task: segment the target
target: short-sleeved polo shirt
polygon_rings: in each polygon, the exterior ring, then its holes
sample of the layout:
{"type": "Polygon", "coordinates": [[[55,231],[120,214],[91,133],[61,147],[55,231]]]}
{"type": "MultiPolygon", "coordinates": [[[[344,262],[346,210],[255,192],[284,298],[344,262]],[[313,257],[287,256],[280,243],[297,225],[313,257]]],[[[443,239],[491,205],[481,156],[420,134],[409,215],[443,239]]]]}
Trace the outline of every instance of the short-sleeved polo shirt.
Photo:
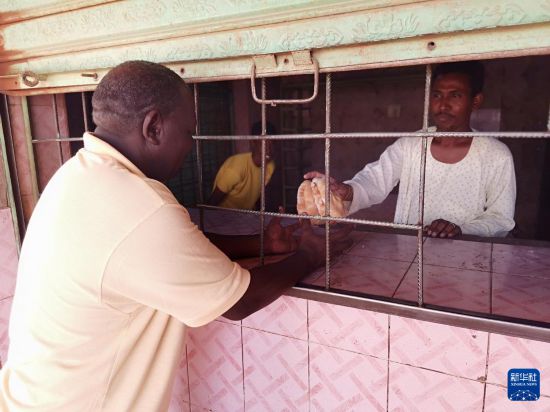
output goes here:
{"type": "Polygon", "coordinates": [[[182,354],[186,326],[202,326],[222,314],[238,301],[248,287],[250,277],[249,272],[230,260],[205,237],[191,221],[187,212],[164,185],[147,177],[115,149],[91,134],[84,134],[84,148],[58,170],[45,189],[32,215],[22,248],[10,323],[10,345],[7,362],[0,374],[0,409],[19,411],[155,411],[167,409],[173,380],[182,354]]]}

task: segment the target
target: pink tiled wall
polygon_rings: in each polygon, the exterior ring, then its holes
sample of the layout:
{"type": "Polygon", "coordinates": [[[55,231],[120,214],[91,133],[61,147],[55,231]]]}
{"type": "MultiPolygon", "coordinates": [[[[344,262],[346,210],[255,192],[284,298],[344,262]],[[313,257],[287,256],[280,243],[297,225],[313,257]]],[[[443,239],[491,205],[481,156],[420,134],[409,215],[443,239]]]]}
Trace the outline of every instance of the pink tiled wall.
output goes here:
{"type": "Polygon", "coordinates": [[[221,318],[204,327],[191,330],[187,347],[189,387],[176,389],[173,396],[187,399],[183,408],[170,410],[255,411],[484,411],[550,411],[550,343],[546,343],[411,319],[289,297],[283,297],[242,322],[229,322],[221,318]],[[506,387],[507,371],[512,368],[538,368],[541,374],[541,398],[535,402],[512,402],[508,400],[506,387]]]}
{"type": "Polygon", "coordinates": [[[0,209],[0,363],[5,363],[8,345],[8,322],[15,285],[18,257],[18,253],[10,208],[0,209]]]}

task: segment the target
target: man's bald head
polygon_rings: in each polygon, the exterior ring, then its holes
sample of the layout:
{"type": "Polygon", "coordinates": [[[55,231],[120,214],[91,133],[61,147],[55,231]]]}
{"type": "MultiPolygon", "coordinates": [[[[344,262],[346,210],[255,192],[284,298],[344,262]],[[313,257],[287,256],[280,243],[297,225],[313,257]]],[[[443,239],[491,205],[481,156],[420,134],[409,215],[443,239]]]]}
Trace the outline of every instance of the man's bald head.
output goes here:
{"type": "Polygon", "coordinates": [[[182,79],[171,70],[159,64],[145,61],[128,61],[117,66],[108,72],[100,82],[92,97],[93,119],[97,126],[113,131],[126,130],[141,126],[141,122],[147,112],[154,109],[164,114],[168,114],[181,103],[182,89],[187,89],[187,93],[190,93],[182,79]]]}

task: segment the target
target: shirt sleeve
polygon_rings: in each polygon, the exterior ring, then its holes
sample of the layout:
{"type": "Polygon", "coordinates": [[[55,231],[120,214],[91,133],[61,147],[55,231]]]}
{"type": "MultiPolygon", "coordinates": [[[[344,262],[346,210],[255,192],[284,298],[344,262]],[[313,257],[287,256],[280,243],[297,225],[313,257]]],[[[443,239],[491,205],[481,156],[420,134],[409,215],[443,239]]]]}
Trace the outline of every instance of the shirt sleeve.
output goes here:
{"type": "Polygon", "coordinates": [[[113,253],[108,263],[104,274],[102,287],[109,290],[109,296],[114,293],[136,302],[159,310],[175,317],[185,324],[194,327],[208,323],[224,313],[238,301],[245,292],[250,282],[250,273],[233,262],[208,240],[200,230],[192,223],[186,210],[179,205],[172,205],[163,206],[142,222],[121,242],[113,253]]]}
{"type": "Polygon", "coordinates": [[[403,137],[391,145],[383,152],[378,161],[368,164],[350,180],[344,183],[351,185],[353,189],[353,199],[350,205],[349,215],[361,209],[366,208],[379,203],[383,201],[397,184],[400,178],[402,168],[405,142],[403,137]]]}
{"type": "Polygon", "coordinates": [[[460,228],[464,234],[469,234],[487,237],[504,237],[515,225],[514,219],[516,196],[516,181],[513,158],[508,148],[502,144],[492,149],[490,153],[497,157],[485,160],[485,166],[490,169],[486,187],[486,201],[483,213],[472,220],[463,224],[460,228]]]}

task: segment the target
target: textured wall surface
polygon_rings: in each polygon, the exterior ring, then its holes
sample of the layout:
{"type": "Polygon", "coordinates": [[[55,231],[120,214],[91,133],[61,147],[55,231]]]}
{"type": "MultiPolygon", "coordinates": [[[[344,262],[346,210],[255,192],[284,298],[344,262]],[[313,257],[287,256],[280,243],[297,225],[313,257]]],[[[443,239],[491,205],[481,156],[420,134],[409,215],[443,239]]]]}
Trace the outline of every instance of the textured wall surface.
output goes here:
{"type": "Polygon", "coordinates": [[[0,209],[0,362],[4,362],[6,358],[8,343],[8,325],[10,309],[15,286],[18,258],[18,253],[11,214],[11,210],[7,208],[5,209],[0,209]]]}
{"type": "Polygon", "coordinates": [[[221,318],[206,326],[191,331],[174,390],[170,411],[278,411],[282,410],[315,411],[548,411],[550,407],[550,344],[394,316],[289,297],[284,297],[241,322],[230,322],[221,318]],[[507,399],[507,371],[512,368],[538,368],[541,374],[541,398],[535,402],[512,402],[507,399]]]}

